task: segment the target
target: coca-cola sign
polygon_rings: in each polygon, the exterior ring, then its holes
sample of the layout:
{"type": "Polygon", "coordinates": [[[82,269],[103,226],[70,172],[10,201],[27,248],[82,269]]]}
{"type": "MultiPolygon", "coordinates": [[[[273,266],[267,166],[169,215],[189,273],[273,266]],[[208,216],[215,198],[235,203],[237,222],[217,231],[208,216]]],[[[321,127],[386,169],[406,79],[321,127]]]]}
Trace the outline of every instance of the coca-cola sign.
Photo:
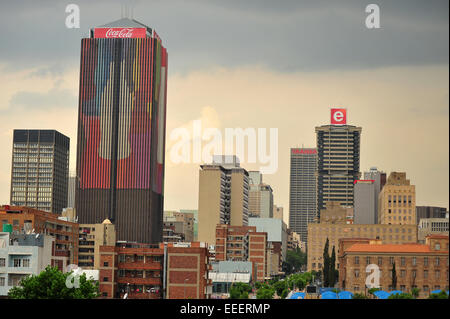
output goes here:
{"type": "Polygon", "coordinates": [[[94,38],[145,38],[146,36],[146,29],[144,28],[96,28],[94,31],[94,38]]]}

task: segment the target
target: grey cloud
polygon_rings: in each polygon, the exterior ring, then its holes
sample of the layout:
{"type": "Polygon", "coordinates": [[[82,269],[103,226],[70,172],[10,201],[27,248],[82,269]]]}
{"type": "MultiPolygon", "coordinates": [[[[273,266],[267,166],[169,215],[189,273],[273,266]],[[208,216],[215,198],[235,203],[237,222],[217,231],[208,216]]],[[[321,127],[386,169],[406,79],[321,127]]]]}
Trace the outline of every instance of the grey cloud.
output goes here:
{"type": "Polygon", "coordinates": [[[43,110],[47,111],[53,108],[72,108],[77,107],[78,100],[77,96],[74,96],[70,91],[63,89],[53,89],[45,93],[42,93],[26,91],[22,91],[18,92],[12,96],[9,103],[9,107],[7,109],[3,109],[2,113],[9,112],[17,111],[19,109],[29,111],[37,110],[41,111],[43,110]]]}

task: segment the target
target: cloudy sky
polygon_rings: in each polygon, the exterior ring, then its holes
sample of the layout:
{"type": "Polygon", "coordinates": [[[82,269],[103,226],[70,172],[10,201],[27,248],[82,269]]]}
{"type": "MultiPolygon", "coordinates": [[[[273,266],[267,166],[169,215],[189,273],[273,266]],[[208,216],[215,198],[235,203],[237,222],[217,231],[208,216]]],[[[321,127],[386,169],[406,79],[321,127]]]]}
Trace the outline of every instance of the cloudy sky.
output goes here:
{"type": "MultiPolygon", "coordinates": [[[[347,108],[349,124],[362,126],[361,167],[363,171],[375,166],[384,171],[406,171],[408,177],[416,186],[417,204],[449,207],[449,144],[448,77],[449,31],[448,0],[340,1],[190,0],[154,0],[142,1],[2,1],[0,13],[0,117],[1,121],[0,146],[4,152],[0,158],[0,203],[9,203],[12,133],[14,128],[54,128],[71,138],[71,171],[75,170],[76,131],[79,76],[80,39],[87,36],[89,28],[120,19],[123,4],[133,8],[133,18],[155,29],[169,51],[165,201],[165,209],[196,209],[198,200],[198,163],[178,164],[171,162],[169,154],[175,141],[170,140],[170,133],[179,126],[191,129],[193,120],[201,119],[204,127],[214,127],[224,132],[225,128],[278,128],[278,169],[276,173],[264,176],[264,180],[272,185],[276,204],[284,207],[287,216],[289,201],[289,148],[298,146],[315,147],[314,126],[329,124],[329,107],[340,106],[347,108]],[[365,8],[371,2],[380,6],[381,29],[367,29],[365,8]],[[80,7],[80,29],[65,28],[65,8],[72,2],[80,7]]],[[[244,157],[241,165],[250,170],[259,168],[261,163],[247,163],[244,157]]]]}

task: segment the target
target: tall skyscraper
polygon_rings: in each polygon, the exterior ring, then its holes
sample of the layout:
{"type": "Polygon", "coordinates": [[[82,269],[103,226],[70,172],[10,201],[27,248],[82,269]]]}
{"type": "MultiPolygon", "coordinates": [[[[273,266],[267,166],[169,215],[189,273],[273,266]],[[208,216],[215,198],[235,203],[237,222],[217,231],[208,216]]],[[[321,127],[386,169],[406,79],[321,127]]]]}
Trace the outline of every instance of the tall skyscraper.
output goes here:
{"type": "Polygon", "coordinates": [[[81,39],[80,89],[78,127],[76,208],[80,223],[94,224],[109,218],[116,226],[118,240],[135,241],[143,243],[156,243],[162,241],[165,131],[167,68],[167,51],[162,45],[161,40],[154,30],[134,20],[125,18],[90,30],[90,38],[81,39]]]}
{"type": "Polygon", "coordinates": [[[214,156],[213,163],[201,165],[201,169],[199,173],[199,191],[198,214],[198,241],[205,242],[212,245],[215,243],[215,229],[218,224],[225,224],[233,226],[248,226],[248,198],[249,188],[248,173],[245,169],[240,167],[239,159],[235,156],[214,156]]]}
{"type": "Polygon", "coordinates": [[[346,109],[331,109],[331,124],[316,127],[318,160],[317,175],[317,208],[319,212],[324,209],[327,201],[336,201],[345,206],[354,206],[354,181],[360,179],[360,137],[362,128],[350,125],[347,125],[346,109]]]}
{"type": "Polygon", "coordinates": [[[270,185],[263,183],[263,175],[258,171],[249,171],[249,214],[251,217],[272,218],[273,216],[273,191],[270,185]]]}
{"type": "Polygon", "coordinates": [[[391,172],[386,183],[379,196],[378,213],[379,217],[378,218],[380,224],[416,224],[416,202],[415,185],[410,185],[410,180],[406,179],[406,172],[391,172]]]}
{"type": "Polygon", "coordinates": [[[76,187],[77,183],[76,182],[77,180],[75,172],[71,173],[69,173],[68,186],[68,192],[67,207],[74,208],[75,206],[75,199],[76,187]]]}
{"type": "Polygon", "coordinates": [[[291,148],[290,179],[289,219],[289,228],[299,234],[302,242],[307,242],[307,227],[308,223],[313,222],[317,216],[316,178],[315,174],[317,167],[317,150],[314,148],[291,148]]]}
{"type": "Polygon", "coordinates": [[[70,138],[54,130],[14,130],[13,137],[12,165],[11,182],[10,204],[16,206],[25,206],[59,214],[60,214],[67,204],[69,161],[70,138]]]}

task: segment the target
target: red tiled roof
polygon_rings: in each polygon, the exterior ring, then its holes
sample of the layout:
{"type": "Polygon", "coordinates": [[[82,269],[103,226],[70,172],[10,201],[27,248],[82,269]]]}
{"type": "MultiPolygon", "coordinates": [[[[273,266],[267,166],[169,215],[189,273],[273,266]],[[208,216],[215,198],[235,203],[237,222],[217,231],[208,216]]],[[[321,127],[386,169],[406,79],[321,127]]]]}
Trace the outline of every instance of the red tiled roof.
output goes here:
{"type": "Polygon", "coordinates": [[[425,236],[428,238],[437,239],[447,239],[450,237],[447,235],[440,235],[436,234],[433,234],[425,236]]]}
{"type": "Polygon", "coordinates": [[[383,252],[390,253],[429,253],[433,252],[442,253],[448,253],[448,251],[432,251],[428,245],[418,244],[355,244],[344,251],[346,252],[374,252],[385,253],[383,252]]]}

